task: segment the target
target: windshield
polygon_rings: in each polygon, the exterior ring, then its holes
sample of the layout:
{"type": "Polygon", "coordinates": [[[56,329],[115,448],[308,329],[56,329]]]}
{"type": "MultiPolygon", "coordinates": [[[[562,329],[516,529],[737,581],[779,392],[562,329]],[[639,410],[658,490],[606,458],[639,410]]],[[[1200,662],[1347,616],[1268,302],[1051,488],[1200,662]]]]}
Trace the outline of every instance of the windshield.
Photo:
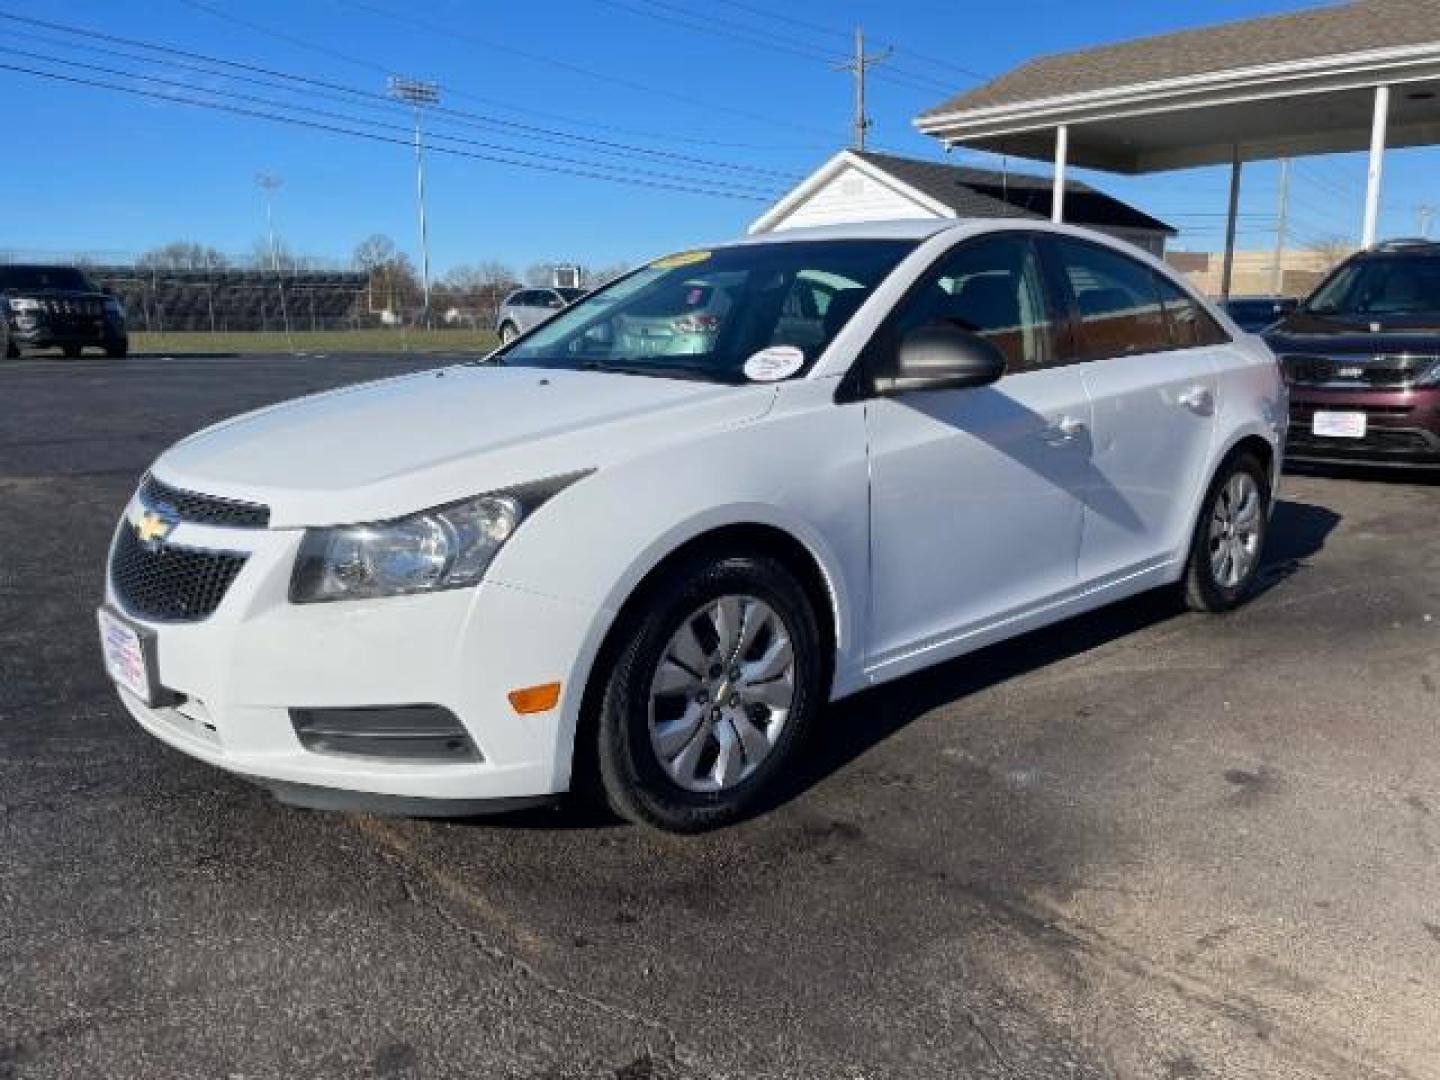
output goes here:
{"type": "Polygon", "coordinates": [[[682,253],[657,260],[591,295],[490,359],[510,365],[622,371],[627,373],[744,382],[746,361],[766,349],[782,357],[780,378],[796,374],[811,365],[871,292],[915,245],[914,240],[862,240],[765,243],[682,253]]]}
{"type": "Polygon", "coordinates": [[[1308,312],[1321,315],[1407,316],[1440,314],[1440,259],[1432,256],[1386,256],[1379,258],[1358,259],[1344,265],[1314,293],[1305,306],[1308,312]]]}
{"type": "Polygon", "coordinates": [[[52,290],[86,292],[95,292],[95,288],[79,270],[67,267],[0,266],[0,288],[15,290],[40,291],[52,290]]]}
{"type": "Polygon", "coordinates": [[[579,288],[570,288],[558,288],[553,291],[559,294],[565,303],[570,304],[584,295],[586,290],[579,288]]]}

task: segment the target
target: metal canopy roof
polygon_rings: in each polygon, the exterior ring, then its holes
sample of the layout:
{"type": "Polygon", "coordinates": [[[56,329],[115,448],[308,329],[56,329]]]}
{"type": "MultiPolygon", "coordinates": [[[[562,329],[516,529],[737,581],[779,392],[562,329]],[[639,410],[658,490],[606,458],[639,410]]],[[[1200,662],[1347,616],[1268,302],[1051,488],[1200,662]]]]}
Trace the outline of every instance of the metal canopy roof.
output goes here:
{"type": "Polygon", "coordinates": [[[1132,174],[1227,162],[1364,149],[1370,142],[1374,87],[1393,86],[1387,142],[1391,147],[1440,143],[1440,0],[1355,0],[1347,4],[1039,58],[925,113],[914,122],[921,131],[945,141],[1037,160],[1053,158],[1056,128],[1067,125],[1070,164],[1132,174]]]}

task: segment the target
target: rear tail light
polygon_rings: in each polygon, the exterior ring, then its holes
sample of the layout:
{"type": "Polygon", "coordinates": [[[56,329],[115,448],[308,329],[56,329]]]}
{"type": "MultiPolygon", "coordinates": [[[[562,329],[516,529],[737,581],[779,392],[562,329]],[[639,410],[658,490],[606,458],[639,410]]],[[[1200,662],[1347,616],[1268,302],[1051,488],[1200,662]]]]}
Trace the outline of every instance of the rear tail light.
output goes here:
{"type": "Polygon", "coordinates": [[[679,333],[710,333],[718,330],[720,320],[716,315],[690,314],[675,318],[672,323],[672,328],[679,333]]]}

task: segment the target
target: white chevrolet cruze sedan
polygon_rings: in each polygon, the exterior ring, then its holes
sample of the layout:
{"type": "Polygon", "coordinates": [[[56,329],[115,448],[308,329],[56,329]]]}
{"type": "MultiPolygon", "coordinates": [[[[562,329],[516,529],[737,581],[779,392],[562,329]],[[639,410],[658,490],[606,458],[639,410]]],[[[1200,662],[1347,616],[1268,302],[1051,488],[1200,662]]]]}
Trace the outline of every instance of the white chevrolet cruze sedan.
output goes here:
{"type": "Polygon", "coordinates": [[[621,815],[662,828],[688,832],[735,820],[775,792],[807,736],[824,739],[827,702],[1155,586],[1178,585],[1194,608],[1220,613],[1240,603],[1256,578],[1283,446],[1287,394],[1272,355],[1158,263],[1128,245],[1067,226],[969,221],[883,223],[768,235],[661,258],[610,285],[481,361],[342,389],[233,418],[177,443],[154,463],[116,528],[100,622],[106,664],[124,703],[147,731],[184,752],[262,783],[291,803],[443,815],[514,806],[592,783],[621,815]]]}

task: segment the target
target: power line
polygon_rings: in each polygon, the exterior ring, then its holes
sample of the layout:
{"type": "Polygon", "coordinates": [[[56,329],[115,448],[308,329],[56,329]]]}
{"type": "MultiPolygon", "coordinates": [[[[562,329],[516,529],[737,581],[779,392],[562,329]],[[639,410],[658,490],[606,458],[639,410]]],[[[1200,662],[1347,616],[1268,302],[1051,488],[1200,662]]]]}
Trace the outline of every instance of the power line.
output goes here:
{"type": "MultiPolygon", "coordinates": [[[[383,130],[410,133],[410,126],[365,118],[331,110],[284,102],[238,91],[204,87],[156,76],[27,52],[0,46],[0,53],[18,55],[27,60],[58,64],[106,75],[140,79],[146,82],[179,90],[297,113],[383,130]]],[[[570,166],[611,170],[619,167],[599,162],[452,135],[436,133],[434,137],[465,146],[570,166]]],[[[688,184],[697,182],[694,177],[638,167],[631,165],[624,171],[645,177],[688,184]]],[[[721,188],[763,197],[774,197],[776,192],[728,180],[725,184],[707,183],[706,187],[721,188]]]]}
{"type": "MultiPolygon", "coordinates": [[[[0,71],[7,71],[68,84],[97,88],[189,106],[203,108],[335,134],[345,135],[373,142],[412,148],[409,139],[360,130],[213,101],[205,101],[174,94],[31,68],[0,62],[0,71]]],[[[447,146],[433,146],[434,152],[545,172],[643,187],[748,201],[768,201],[766,197],[688,184],[662,182],[602,173],[590,169],[568,168],[528,161],[519,161],[495,154],[464,150],[447,146]]]]}
{"type": "MultiPolygon", "coordinates": [[[[392,110],[394,103],[380,94],[309,77],[282,72],[267,67],[219,58],[196,52],[18,15],[0,10],[0,18],[131,48],[148,51],[247,73],[221,76],[254,83],[257,75],[303,86],[308,95],[328,96],[330,100],[361,99],[392,110]],[[335,92],[345,95],[345,99],[332,97],[335,92]]],[[[796,175],[761,167],[721,161],[670,151],[659,150],[544,128],[515,121],[448,108],[441,111],[465,127],[465,122],[521,132],[529,136],[606,148],[603,152],[635,153],[656,159],[733,172],[742,172],[795,182],[796,175]]],[[[259,84],[296,93],[295,86],[280,86],[262,80],[259,84]]],[[[63,46],[88,51],[104,51],[84,43],[63,46]]],[[[128,59],[151,63],[155,61],[132,56],[128,59]]]]}
{"type": "MultiPolygon", "coordinates": [[[[567,146],[578,145],[591,152],[630,159],[638,152],[662,160],[745,173],[792,182],[798,179],[795,175],[774,170],[633,147],[607,140],[599,140],[446,108],[437,107],[435,111],[444,115],[446,122],[468,129],[517,131],[531,140],[567,146]]],[[[64,49],[89,53],[146,64],[164,64],[174,68],[288,93],[298,93],[296,87],[280,80],[296,78],[279,72],[274,78],[215,71],[213,66],[188,62],[169,56],[162,60],[112,48],[60,40],[22,31],[12,31],[19,37],[41,41],[64,49]]],[[[351,88],[337,87],[343,94],[307,87],[303,91],[307,97],[393,113],[397,105],[393,99],[367,91],[351,88]]],[[[44,57],[54,63],[80,63],[52,57],[44,57]]],[[[206,60],[212,64],[228,62],[206,60]]]]}
{"type": "MultiPolygon", "coordinates": [[[[599,0],[609,6],[635,14],[680,26],[708,35],[728,38],[754,46],[827,64],[833,63],[833,56],[805,45],[765,35],[761,32],[747,26],[738,32],[726,28],[740,25],[710,18],[697,18],[684,10],[661,0],[641,0],[651,8],[642,8],[624,0],[599,0]]],[[[925,75],[895,69],[875,77],[927,93],[945,93],[951,88],[925,75]]]]}
{"type": "MultiPolygon", "coordinates": [[[[790,145],[759,144],[697,137],[678,133],[661,133],[631,128],[606,121],[580,117],[536,108],[481,95],[447,84],[445,90],[450,96],[522,115],[535,117],[564,124],[574,124],[638,138],[730,149],[770,152],[777,150],[830,148],[828,144],[823,146],[794,144],[790,145]]],[[[212,6],[199,0],[175,0],[191,9],[245,28],[253,32],[331,57],[373,72],[388,75],[393,73],[389,67],[369,59],[335,49],[212,6]]]]}
{"type": "MultiPolygon", "coordinates": [[[[849,33],[836,27],[824,25],[774,11],[738,0],[720,0],[726,5],[749,13],[754,16],[759,16],[807,30],[829,34],[843,39],[849,37],[849,33]]],[[[917,52],[892,40],[882,42],[905,56],[940,67],[950,69],[978,81],[989,81],[993,76],[962,66],[951,61],[917,52]]]]}
{"type": "Polygon", "coordinates": [[[509,44],[455,28],[400,14],[361,0],[338,0],[346,6],[450,40],[461,40],[589,78],[620,86],[650,96],[659,96],[715,111],[726,112],[753,122],[759,122],[830,138],[831,134],[819,128],[704,100],[676,91],[672,88],[653,85],[602,72],[556,57],[526,51],[509,44]]]}

